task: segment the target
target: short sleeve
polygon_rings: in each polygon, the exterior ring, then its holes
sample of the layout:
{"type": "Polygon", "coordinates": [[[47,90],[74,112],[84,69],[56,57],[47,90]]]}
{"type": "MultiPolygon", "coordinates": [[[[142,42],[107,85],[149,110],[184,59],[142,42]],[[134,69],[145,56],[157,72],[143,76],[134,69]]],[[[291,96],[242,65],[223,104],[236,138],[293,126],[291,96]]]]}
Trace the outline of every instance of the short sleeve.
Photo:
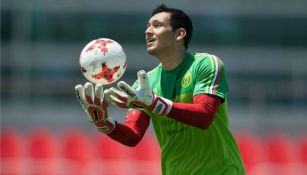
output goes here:
{"type": "Polygon", "coordinates": [[[209,55],[205,58],[199,58],[201,59],[198,63],[197,67],[195,70],[195,86],[193,94],[194,96],[200,94],[209,94],[217,96],[225,100],[227,95],[228,87],[223,62],[217,57],[213,55],[209,55]]]}

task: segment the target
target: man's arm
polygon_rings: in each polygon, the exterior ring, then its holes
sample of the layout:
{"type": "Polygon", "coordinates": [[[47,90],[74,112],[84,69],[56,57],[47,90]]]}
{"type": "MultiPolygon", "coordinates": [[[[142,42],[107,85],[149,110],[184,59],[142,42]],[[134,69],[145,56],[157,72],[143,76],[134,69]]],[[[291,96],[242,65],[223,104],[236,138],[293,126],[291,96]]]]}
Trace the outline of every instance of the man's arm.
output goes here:
{"type": "Polygon", "coordinates": [[[143,137],[150,123],[150,119],[148,115],[144,112],[136,109],[131,111],[127,114],[126,119],[124,124],[116,123],[116,127],[115,128],[111,133],[107,134],[109,137],[127,146],[133,147],[136,146],[143,137]]]}
{"type": "Polygon", "coordinates": [[[136,89],[134,89],[126,83],[122,81],[118,83],[118,87],[120,90],[113,88],[107,89],[105,92],[110,98],[113,104],[120,107],[124,108],[128,108],[143,107],[148,111],[157,114],[161,116],[167,116],[175,119],[179,121],[202,129],[206,129],[212,122],[219,105],[222,101],[221,98],[213,95],[205,94],[196,95],[193,100],[193,104],[181,103],[172,102],[171,100],[158,96],[153,93],[151,88],[149,84],[148,78],[145,71],[139,71],[137,75],[138,75],[138,79],[139,87],[136,89]]]}
{"type": "MultiPolygon", "coordinates": [[[[207,129],[213,121],[214,117],[219,105],[223,101],[219,97],[206,94],[199,94],[194,97],[194,104],[178,103],[174,102],[172,108],[170,112],[167,116],[183,123],[197,127],[203,129],[207,129]]],[[[130,147],[136,146],[143,137],[150,123],[150,119],[145,112],[138,110],[133,110],[128,113],[124,124],[117,123],[115,129],[111,133],[107,134],[110,138],[130,147]]]]}
{"type": "Polygon", "coordinates": [[[222,101],[219,97],[211,95],[205,94],[200,94],[193,97],[193,104],[179,103],[173,102],[173,104],[169,114],[167,116],[176,120],[184,123],[190,125],[203,129],[207,129],[213,121],[215,115],[219,105],[222,101]]]}
{"type": "Polygon", "coordinates": [[[75,86],[75,91],[78,99],[82,107],[86,113],[90,122],[94,124],[98,129],[101,132],[105,133],[111,138],[123,144],[131,147],[136,145],[141,140],[145,133],[150,123],[150,119],[145,112],[139,110],[133,109],[135,110],[130,111],[126,117],[125,124],[121,124],[114,121],[108,116],[108,109],[107,111],[108,103],[108,97],[105,98],[102,85],[94,85],[88,81],[84,86],[80,84],[75,86]]]}

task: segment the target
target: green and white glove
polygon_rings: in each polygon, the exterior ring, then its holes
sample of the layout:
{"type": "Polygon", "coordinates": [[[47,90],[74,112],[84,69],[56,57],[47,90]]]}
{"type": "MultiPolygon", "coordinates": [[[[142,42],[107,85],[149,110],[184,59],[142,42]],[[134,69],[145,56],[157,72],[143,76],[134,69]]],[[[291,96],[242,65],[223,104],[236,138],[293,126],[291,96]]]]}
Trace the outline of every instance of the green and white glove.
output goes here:
{"type": "Polygon", "coordinates": [[[94,87],[92,83],[88,82],[83,86],[79,84],[75,86],[75,92],[77,96],[78,99],[87,115],[90,122],[95,124],[99,131],[100,131],[107,134],[113,131],[115,127],[116,123],[109,117],[107,111],[108,103],[104,96],[103,87],[103,85],[96,85],[94,91],[94,87]]]}
{"type": "Polygon", "coordinates": [[[169,100],[156,95],[152,92],[146,72],[142,70],[137,73],[138,81],[138,87],[136,90],[134,89],[129,85],[123,81],[120,81],[117,85],[118,89],[112,87],[112,88],[105,90],[105,94],[108,94],[112,103],[113,104],[123,108],[133,108],[144,107],[147,111],[158,114],[159,115],[167,115],[170,111],[172,107],[173,102],[169,100]]]}

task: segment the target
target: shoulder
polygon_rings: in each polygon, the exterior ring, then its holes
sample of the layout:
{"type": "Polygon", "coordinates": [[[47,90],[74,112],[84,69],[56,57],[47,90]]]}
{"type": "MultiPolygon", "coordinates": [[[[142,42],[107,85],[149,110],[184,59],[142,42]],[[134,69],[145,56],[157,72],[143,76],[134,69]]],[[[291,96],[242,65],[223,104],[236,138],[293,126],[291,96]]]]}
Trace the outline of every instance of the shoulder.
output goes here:
{"type": "Polygon", "coordinates": [[[196,62],[201,63],[207,63],[211,64],[215,62],[218,62],[223,63],[223,61],[217,56],[212,54],[206,53],[194,53],[192,54],[196,62]]]}
{"type": "Polygon", "coordinates": [[[212,54],[206,53],[193,53],[192,55],[191,53],[193,60],[194,58],[194,63],[196,71],[197,70],[206,70],[211,71],[215,69],[220,69],[224,67],[223,61],[217,56],[212,54]]]}

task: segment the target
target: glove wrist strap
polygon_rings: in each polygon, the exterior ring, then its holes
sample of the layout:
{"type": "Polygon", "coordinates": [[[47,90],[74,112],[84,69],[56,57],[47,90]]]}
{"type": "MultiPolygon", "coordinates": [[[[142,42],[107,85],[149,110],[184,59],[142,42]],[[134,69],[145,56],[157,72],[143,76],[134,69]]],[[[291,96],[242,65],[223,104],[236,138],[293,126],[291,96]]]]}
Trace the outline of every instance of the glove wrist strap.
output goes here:
{"type": "Polygon", "coordinates": [[[100,132],[102,132],[106,134],[109,134],[110,133],[115,129],[116,125],[116,121],[112,120],[111,118],[107,118],[104,122],[103,120],[96,123],[95,124],[100,132]]]}
{"type": "Polygon", "coordinates": [[[159,96],[154,95],[154,99],[153,103],[150,108],[152,112],[160,115],[168,115],[171,110],[173,103],[171,100],[166,99],[159,96]]]}

